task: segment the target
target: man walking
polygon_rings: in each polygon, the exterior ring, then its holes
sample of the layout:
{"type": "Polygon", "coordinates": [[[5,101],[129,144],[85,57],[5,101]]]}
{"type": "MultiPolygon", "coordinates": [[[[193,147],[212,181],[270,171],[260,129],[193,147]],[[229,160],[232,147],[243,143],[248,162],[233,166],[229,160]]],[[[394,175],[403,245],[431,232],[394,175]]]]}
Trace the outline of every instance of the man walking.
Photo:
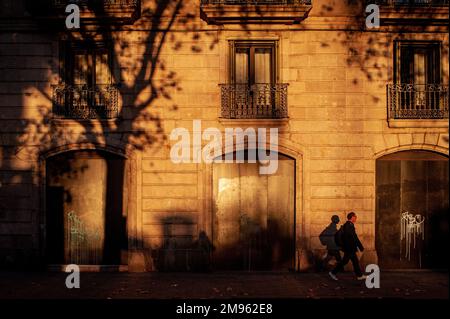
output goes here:
{"type": "Polygon", "coordinates": [[[342,259],[331,272],[329,272],[330,277],[334,280],[339,280],[336,276],[337,273],[343,270],[345,265],[351,260],[353,268],[358,280],[363,280],[367,277],[362,273],[356,253],[358,249],[362,252],[364,248],[357,235],[355,229],[354,225],[357,219],[355,212],[350,212],[347,216],[347,222],[341,227],[343,227],[340,239],[341,243],[338,243],[341,247],[344,252],[344,255],[342,259]]]}

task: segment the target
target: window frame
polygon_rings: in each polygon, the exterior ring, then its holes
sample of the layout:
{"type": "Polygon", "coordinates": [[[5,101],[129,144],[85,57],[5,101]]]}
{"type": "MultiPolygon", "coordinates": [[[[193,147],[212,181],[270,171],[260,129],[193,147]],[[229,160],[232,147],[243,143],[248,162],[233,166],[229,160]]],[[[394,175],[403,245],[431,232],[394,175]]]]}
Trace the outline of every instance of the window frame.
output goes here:
{"type": "Polygon", "coordinates": [[[96,79],[97,72],[96,59],[95,57],[100,53],[107,53],[107,64],[109,73],[107,83],[102,83],[99,85],[110,85],[114,83],[112,55],[112,48],[103,42],[95,42],[87,41],[89,42],[73,41],[62,41],[60,44],[60,80],[67,85],[74,85],[75,63],[75,55],[79,52],[87,52],[84,54],[93,56],[93,70],[87,71],[90,73],[88,77],[89,79],[87,86],[94,89],[97,86],[96,79]]]}
{"type": "MultiPolygon", "coordinates": [[[[402,48],[407,47],[418,49],[430,49],[432,56],[432,60],[433,64],[435,81],[431,83],[414,83],[417,84],[438,84],[442,83],[442,73],[443,73],[441,61],[442,47],[442,41],[427,41],[395,40],[394,43],[394,83],[399,84],[410,84],[401,82],[402,76],[401,70],[401,66],[403,59],[401,54],[402,48]]],[[[431,72],[428,69],[427,72],[431,72]]]]}
{"type": "Polygon", "coordinates": [[[269,48],[272,50],[271,57],[271,83],[274,84],[279,83],[279,40],[229,40],[229,63],[228,76],[230,84],[239,84],[235,82],[236,80],[236,49],[247,48],[250,50],[249,59],[249,68],[248,84],[251,85],[255,84],[255,49],[262,48],[269,48]]]}

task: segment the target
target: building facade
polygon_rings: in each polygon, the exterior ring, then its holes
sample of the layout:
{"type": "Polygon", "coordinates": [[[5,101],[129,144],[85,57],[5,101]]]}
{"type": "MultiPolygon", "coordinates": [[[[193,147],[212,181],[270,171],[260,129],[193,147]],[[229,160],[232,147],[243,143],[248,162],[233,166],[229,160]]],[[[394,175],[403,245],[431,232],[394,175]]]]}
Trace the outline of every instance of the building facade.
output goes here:
{"type": "MultiPolygon", "coordinates": [[[[78,1],[49,1],[2,0],[0,15],[0,266],[9,268],[36,267],[50,268],[73,263],[95,270],[107,267],[131,271],[221,269],[244,270],[310,270],[318,266],[326,250],[319,236],[334,214],[344,223],[347,213],[354,210],[358,214],[357,230],[366,248],[360,257],[363,264],[376,263],[383,268],[448,268],[447,248],[448,232],[448,0],[381,1],[299,0],[212,0],[160,1],[140,0],[78,1]],[[243,130],[278,129],[278,169],[274,174],[260,175],[258,161],[204,163],[199,154],[212,137],[204,134],[207,128],[243,130]],[[170,158],[177,140],[174,129],[189,133],[190,150],[183,163],[176,163],[170,158]],[[80,28],[67,29],[65,6],[77,2],[81,19],[80,28]],[[380,25],[374,29],[366,25],[366,5],[378,4],[380,25]]],[[[223,146],[217,159],[255,154],[250,139],[235,139],[230,149],[223,146]]],[[[273,143],[269,135],[263,145],[273,143]]]]}

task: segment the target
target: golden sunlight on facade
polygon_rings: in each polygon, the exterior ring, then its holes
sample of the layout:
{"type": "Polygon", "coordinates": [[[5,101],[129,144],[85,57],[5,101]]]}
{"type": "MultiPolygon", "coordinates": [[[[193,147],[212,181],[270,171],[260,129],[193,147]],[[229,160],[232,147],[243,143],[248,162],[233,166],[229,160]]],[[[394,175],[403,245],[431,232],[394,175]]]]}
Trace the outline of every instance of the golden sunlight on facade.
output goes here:
{"type": "MultiPolygon", "coordinates": [[[[349,211],[358,213],[357,231],[366,248],[361,256],[361,264],[377,263],[384,268],[448,268],[448,115],[449,47],[447,0],[406,1],[390,0],[355,1],[351,0],[140,0],[78,1],[81,12],[81,29],[66,29],[64,8],[70,1],[2,0],[0,8],[0,268],[60,269],[63,265],[75,263],[88,270],[149,271],[246,270],[308,271],[319,267],[326,248],[318,237],[336,214],[343,223],[349,211]],[[200,120],[204,128],[218,128],[222,134],[226,128],[278,128],[278,170],[272,175],[260,175],[260,162],[207,163],[203,162],[174,163],[169,154],[176,141],[169,139],[173,129],[184,128],[194,134],[193,120],[200,120]],[[405,212],[424,218],[424,236],[414,248],[402,234],[402,217],[405,212]],[[372,2],[380,7],[380,27],[367,28],[365,7],[372,2]]],[[[247,156],[251,149],[248,143],[234,142],[231,158],[241,151],[247,156]]],[[[220,157],[227,154],[224,142],[220,157]]],[[[201,139],[201,148],[209,142],[201,139]]]]}

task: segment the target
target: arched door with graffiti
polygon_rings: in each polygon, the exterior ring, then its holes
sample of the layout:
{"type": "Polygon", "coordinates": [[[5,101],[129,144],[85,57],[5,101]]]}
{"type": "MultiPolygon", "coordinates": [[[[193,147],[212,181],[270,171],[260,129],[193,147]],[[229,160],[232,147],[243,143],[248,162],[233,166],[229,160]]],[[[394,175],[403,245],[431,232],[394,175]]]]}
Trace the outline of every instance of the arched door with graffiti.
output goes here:
{"type": "Polygon", "coordinates": [[[46,254],[48,264],[109,265],[118,265],[126,263],[125,253],[127,248],[125,205],[124,191],[126,177],[125,160],[121,157],[109,153],[97,151],[72,151],[53,156],[47,159],[46,164],[46,254]]]}
{"type": "Polygon", "coordinates": [[[433,268],[448,269],[448,243],[449,235],[448,210],[449,206],[448,157],[433,152],[421,151],[403,151],[381,157],[376,162],[376,247],[380,265],[384,268],[433,268]]]}

